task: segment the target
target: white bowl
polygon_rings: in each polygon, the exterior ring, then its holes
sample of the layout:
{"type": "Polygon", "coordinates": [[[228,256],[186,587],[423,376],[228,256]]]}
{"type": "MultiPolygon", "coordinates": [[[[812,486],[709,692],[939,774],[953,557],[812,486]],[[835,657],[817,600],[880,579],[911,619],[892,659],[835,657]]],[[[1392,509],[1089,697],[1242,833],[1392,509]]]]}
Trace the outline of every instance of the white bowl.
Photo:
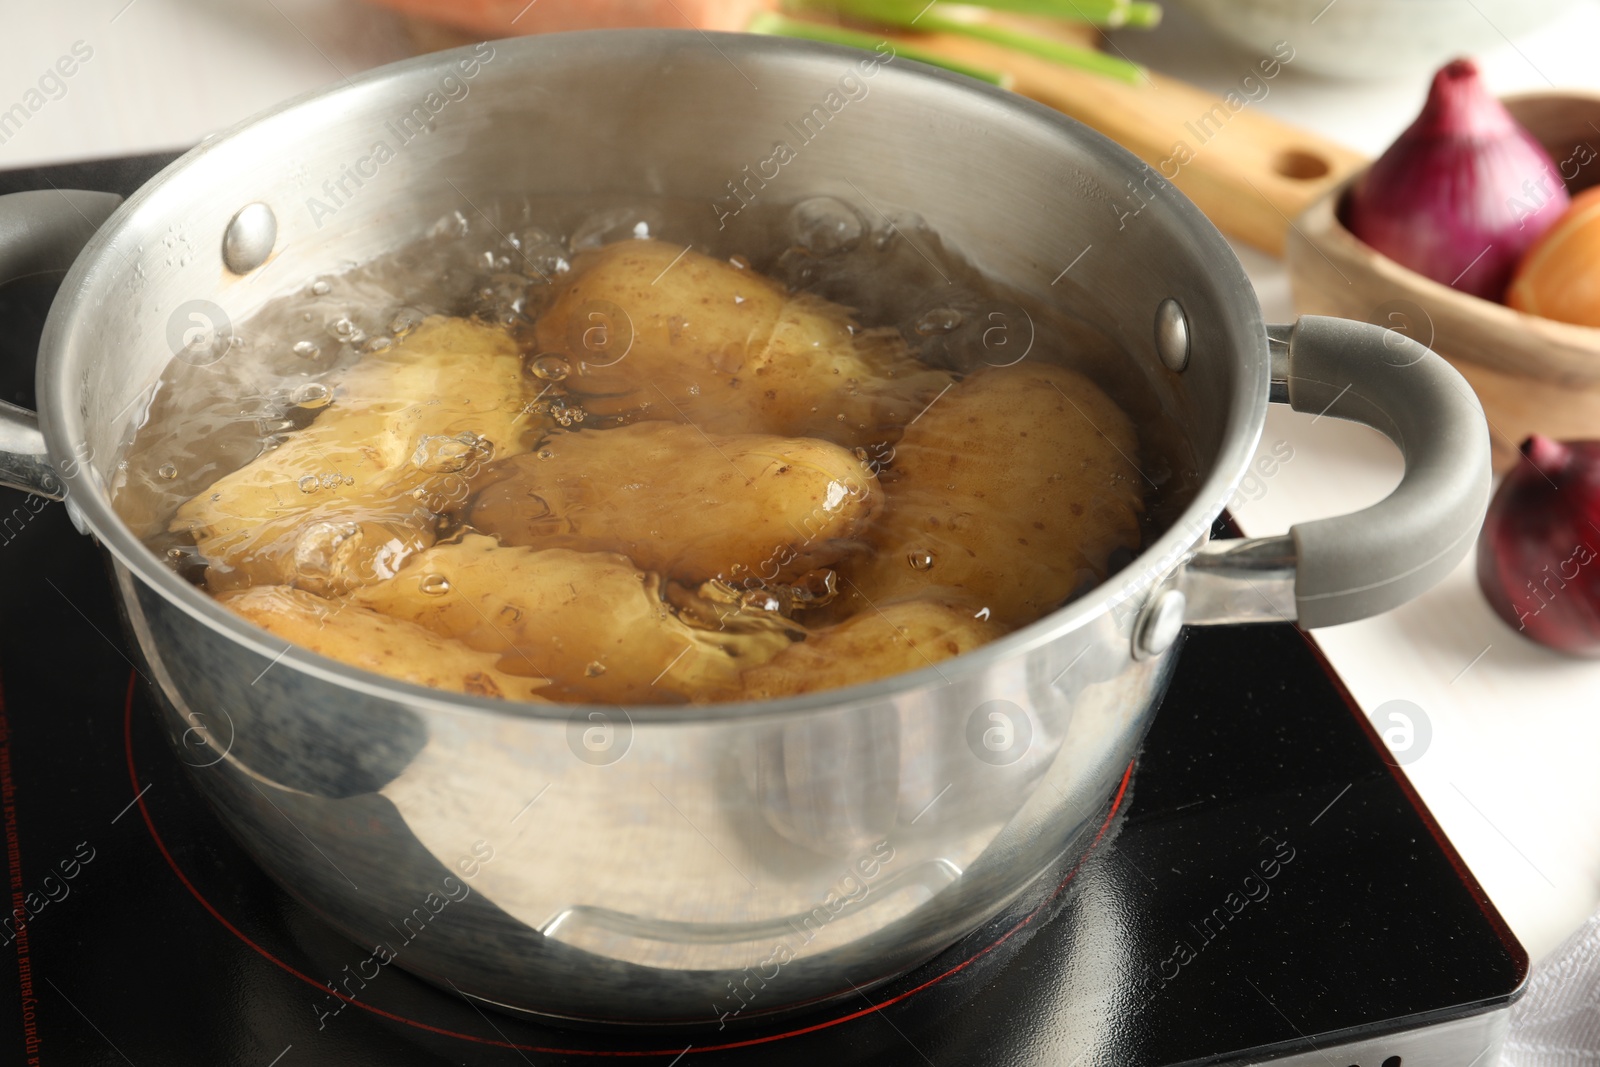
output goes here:
{"type": "Polygon", "coordinates": [[[1220,35],[1250,50],[1269,55],[1277,43],[1286,41],[1295,49],[1294,69],[1343,78],[1379,80],[1405,77],[1433,70],[1451,58],[1483,52],[1547,23],[1571,6],[1574,0],[1331,0],[1176,0],[1220,35]]]}

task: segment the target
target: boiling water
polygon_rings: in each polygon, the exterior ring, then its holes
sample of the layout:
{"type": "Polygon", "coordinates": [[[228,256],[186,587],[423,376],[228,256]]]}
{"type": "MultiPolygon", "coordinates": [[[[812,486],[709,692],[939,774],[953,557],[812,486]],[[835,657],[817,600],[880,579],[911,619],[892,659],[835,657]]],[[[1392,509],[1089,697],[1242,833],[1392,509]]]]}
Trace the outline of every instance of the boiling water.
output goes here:
{"type": "MultiPolygon", "coordinates": [[[[580,253],[619,240],[650,237],[725,258],[768,275],[793,290],[810,292],[856,309],[863,326],[895,326],[923,364],[962,375],[1027,359],[1058,363],[1093,379],[1131,416],[1141,435],[1138,465],[1145,482],[1145,542],[1171,524],[1198,484],[1197,464],[1172,415],[1174,402],[1137,363],[1087,320],[994,285],[911,214],[870,222],[865,213],[829,196],[741,216],[740,247],[730,247],[713,226],[691,223],[704,209],[669,202],[636,204],[550,199],[485,205],[485,215],[447,214],[421,240],[369,263],[336,265],[273,300],[236,329],[217,360],[176,358],[167,368],[115,474],[115,508],[145,542],[192,582],[203,583],[206,565],[187,535],[167,532],[177,507],[310,423],[331,402],[338,375],[367,354],[396,345],[430,314],[467,317],[506,328],[524,352],[526,373],[546,389],[538,410],[554,428],[586,424],[582,404],[561,394],[566,365],[533,346],[533,325],[580,253]]],[[[308,471],[299,488],[317,490],[320,473],[308,471]]],[[[1124,552],[1112,570],[1132,559],[1124,552]]]]}

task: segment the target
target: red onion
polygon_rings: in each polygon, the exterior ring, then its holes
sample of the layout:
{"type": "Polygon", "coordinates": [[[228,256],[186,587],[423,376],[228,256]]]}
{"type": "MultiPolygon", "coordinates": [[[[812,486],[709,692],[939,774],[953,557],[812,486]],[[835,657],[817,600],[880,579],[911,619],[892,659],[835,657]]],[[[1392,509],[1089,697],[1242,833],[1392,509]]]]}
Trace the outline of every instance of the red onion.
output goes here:
{"type": "Polygon", "coordinates": [[[1600,441],[1558,442],[1535,434],[1520,446],[1524,461],[1507,474],[1492,500],[1478,546],[1478,581],[1495,612],[1527,637],[1555,649],[1578,656],[1600,657],[1600,441]]]}
{"type": "Polygon", "coordinates": [[[1570,199],[1548,152],[1486,90],[1472,61],[1458,58],[1435,74],[1426,104],[1416,120],[1365,173],[1351,191],[1342,212],[1347,229],[1380,253],[1438,282],[1487,299],[1499,301],[1524,251],[1563,213],[1570,199]]]}

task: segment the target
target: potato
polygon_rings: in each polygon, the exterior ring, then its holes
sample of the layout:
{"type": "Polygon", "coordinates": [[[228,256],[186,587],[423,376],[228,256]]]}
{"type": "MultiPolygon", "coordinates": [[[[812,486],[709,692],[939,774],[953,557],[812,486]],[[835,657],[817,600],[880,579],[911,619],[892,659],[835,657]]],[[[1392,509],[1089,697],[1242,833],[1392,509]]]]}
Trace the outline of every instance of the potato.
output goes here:
{"type": "Polygon", "coordinates": [[[731,581],[747,576],[783,583],[841,559],[883,500],[875,475],[848,449],[819,440],[770,436],[705,434],[687,425],[664,422],[644,422],[613,429],[557,433],[543,442],[537,455],[524,455],[492,464],[467,516],[474,527],[509,545],[621,552],[639,567],[694,584],[718,577],[731,581]]]}
{"type": "Polygon", "coordinates": [[[977,647],[1003,635],[1004,629],[996,623],[975,619],[971,607],[915,598],[868,609],[832,627],[812,632],[804,641],[790,646],[770,661],[744,671],[744,695],[751,699],[773,698],[840,688],[931,666],[977,647]]]}
{"type": "Polygon", "coordinates": [[[521,439],[526,419],[519,351],[506,333],[459,319],[433,317],[392,349],[366,355],[339,380],[332,402],[308,426],[238,470],[222,478],[179,508],[170,529],[190,533],[209,565],[206,582],[215,593],[250,585],[288,584],[330,596],[394,574],[406,557],[432,543],[435,514],[464,505],[473,479],[492,455],[506,456],[525,451],[521,439]]]}
{"type": "Polygon", "coordinates": [[[501,671],[547,678],[553,683],[545,693],[550,699],[654,704],[725,698],[739,690],[739,672],[776,654],[792,642],[783,626],[717,631],[688,626],[663,600],[660,578],[640,572],[627,558],[615,554],[500,546],[488,535],[467,535],[458,543],[439,544],[413,557],[397,578],[354,591],[353,602],[419,625],[497,657],[501,671]]]}
{"type": "Polygon", "coordinates": [[[535,325],[540,351],[565,355],[571,369],[563,385],[593,414],[689,422],[710,433],[760,432],[817,437],[852,446],[880,441],[886,427],[902,425],[951,380],[947,373],[922,368],[893,329],[858,332],[848,309],[809,294],[790,294],[766,277],[723,261],[655,241],[629,240],[581,255],[570,278],[535,325]]]}
{"type": "Polygon", "coordinates": [[[948,391],[904,432],[885,477],[886,505],[867,537],[877,553],[870,561],[845,568],[843,607],[854,611],[916,595],[941,596],[989,609],[991,618],[1010,628],[1023,625],[1052,611],[1077,590],[1105,579],[1109,557],[1117,549],[1136,550],[1140,541],[1141,475],[1135,464],[1139,446],[1130,420],[1097,386],[1079,374],[1047,364],[1019,365],[979,372],[948,391]]]}
{"type": "Polygon", "coordinates": [[[539,679],[511,675],[496,669],[494,655],[478,651],[419,626],[353,604],[329,600],[304,591],[283,586],[262,586],[220,597],[221,602],[240,615],[276,635],[316,653],[399,680],[455,692],[541,703],[539,692],[547,683],[539,679]]]}

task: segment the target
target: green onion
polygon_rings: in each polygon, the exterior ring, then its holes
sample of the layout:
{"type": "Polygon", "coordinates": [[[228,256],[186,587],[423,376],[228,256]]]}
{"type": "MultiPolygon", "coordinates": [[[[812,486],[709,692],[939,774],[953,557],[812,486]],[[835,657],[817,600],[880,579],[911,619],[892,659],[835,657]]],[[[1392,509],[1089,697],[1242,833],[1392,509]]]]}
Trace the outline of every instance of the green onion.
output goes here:
{"type": "MultiPolygon", "coordinates": [[[[1160,4],[1145,0],[966,0],[963,5],[1066,20],[1108,28],[1150,28],[1159,24],[1162,14],[1160,4]]],[[[927,0],[791,0],[790,6],[829,11],[845,17],[859,18],[896,25],[923,24],[917,17],[928,5],[927,0]]],[[[939,7],[948,9],[951,5],[940,3],[939,7]]]]}
{"type": "Polygon", "coordinates": [[[1151,28],[1160,23],[1162,12],[1160,4],[1141,0],[968,0],[978,6],[1024,14],[1035,15],[1078,21],[1108,28],[1132,27],[1137,28],[1151,28]]]}
{"type": "Polygon", "coordinates": [[[957,72],[998,86],[1009,87],[1013,79],[1009,74],[964,63],[930,51],[910,46],[898,41],[888,42],[881,36],[769,13],[760,13],[753,18],[747,28],[748,32],[817,41],[874,51],[887,42],[892,47],[895,55],[957,72]]]}
{"type": "Polygon", "coordinates": [[[1143,68],[1128,61],[1090,49],[1002,27],[952,17],[944,12],[951,10],[951,5],[920,0],[787,0],[786,6],[799,10],[827,9],[836,13],[896,27],[961,35],[982,40],[1066,66],[1079,68],[1135,84],[1144,77],[1143,68]]]}

